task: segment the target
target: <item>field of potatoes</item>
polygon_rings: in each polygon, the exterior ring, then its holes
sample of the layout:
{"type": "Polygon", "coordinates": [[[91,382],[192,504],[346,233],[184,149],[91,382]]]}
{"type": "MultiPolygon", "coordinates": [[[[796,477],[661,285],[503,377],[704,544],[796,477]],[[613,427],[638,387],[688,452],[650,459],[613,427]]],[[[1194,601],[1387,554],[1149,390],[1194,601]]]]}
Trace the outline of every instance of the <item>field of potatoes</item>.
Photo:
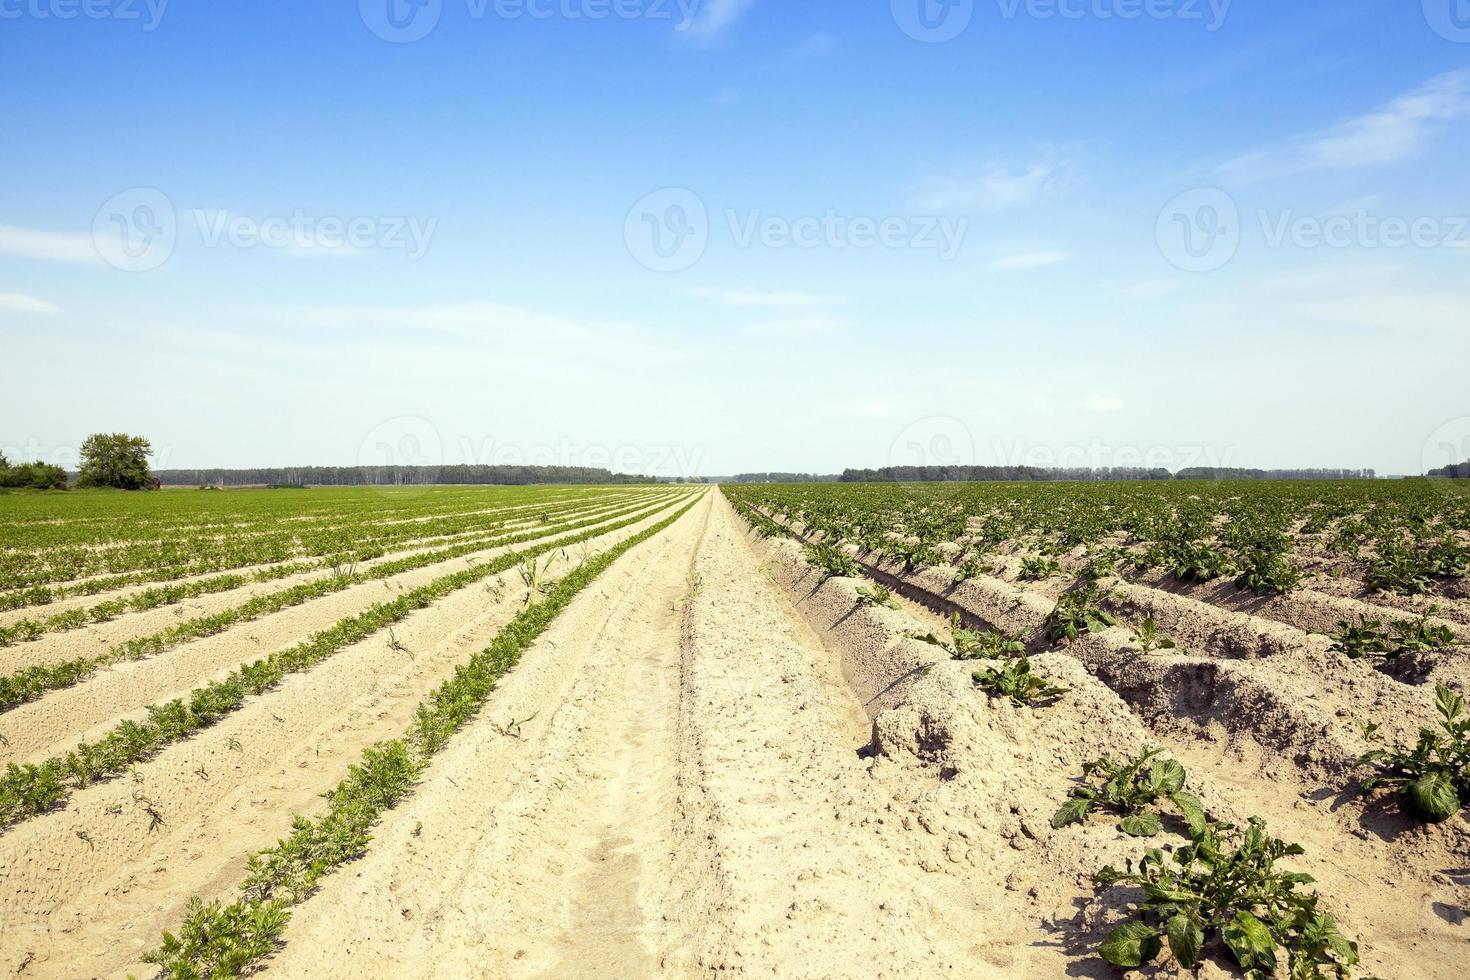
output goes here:
{"type": "Polygon", "coordinates": [[[0,497],[0,970],[22,977],[231,976],[258,970],[288,976],[1063,976],[1452,977],[1470,958],[1470,727],[1458,702],[1470,679],[1470,499],[1424,484],[817,485],[333,489],[0,497]]]}

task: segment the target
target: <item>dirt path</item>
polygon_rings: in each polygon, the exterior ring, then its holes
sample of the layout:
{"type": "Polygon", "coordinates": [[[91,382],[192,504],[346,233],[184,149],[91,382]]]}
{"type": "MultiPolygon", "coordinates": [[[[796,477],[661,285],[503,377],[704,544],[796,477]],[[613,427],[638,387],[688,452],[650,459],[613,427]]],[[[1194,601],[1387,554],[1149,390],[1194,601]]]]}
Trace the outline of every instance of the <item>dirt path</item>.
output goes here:
{"type": "Polygon", "coordinates": [[[673,788],[681,602],[689,591],[688,566],[711,514],[709,498],[670,529],[626,555],[565,611],[494,694],[482,717],[439,756],[412,799],[385,818],[365,859],[328,881],[298,913],[286,933],[286,947],[269,965],[283,975],[357,977],[368,962],[381,974],[412,976],[535,974],[638,976],[652,968],[662,916],[649,893],[667,876],[667,823],[673,788]],[[320,956],[323,945],[339,952],[335,959],[320,956]]]}
{"type": "Polygon", "coordinates": [[[395,976],[689,976],[729,969],[772,975],[871,976],[876,962],[893,975],[918,975],[956,968],[976,954],[975,921],[981,906],[959,881],[925,873],[886,825],[892,806],[856,751],[868,740],[868,722],[828,654],[777,586],[761,571],[731,510],[714,496],[664,536],[643,546],[568,610],[502,685],[482,721],[442,756],[411,801],[385,820],[367,857],[328,884],[299,911],[271,968],[292,976],[356,976],[368,963],[395,976]],[[532,717],[515,740],[487,723],[532,717]]]}

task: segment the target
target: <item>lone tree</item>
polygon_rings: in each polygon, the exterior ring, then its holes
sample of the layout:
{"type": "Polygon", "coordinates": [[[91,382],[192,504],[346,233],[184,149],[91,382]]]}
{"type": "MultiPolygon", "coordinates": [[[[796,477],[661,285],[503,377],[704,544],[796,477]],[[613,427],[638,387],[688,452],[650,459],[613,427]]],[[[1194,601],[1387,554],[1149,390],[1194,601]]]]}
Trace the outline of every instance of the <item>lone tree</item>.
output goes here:
{"type": "Polygon", "coordinates": [[[111,487],[129,490],[150,488],[157,485],[151,478],[147,459],[153,453],[148,439],[119,433],[99,434],[90,435],[81,447],[80,469],[77,483],[78,487],[111,487]]]}

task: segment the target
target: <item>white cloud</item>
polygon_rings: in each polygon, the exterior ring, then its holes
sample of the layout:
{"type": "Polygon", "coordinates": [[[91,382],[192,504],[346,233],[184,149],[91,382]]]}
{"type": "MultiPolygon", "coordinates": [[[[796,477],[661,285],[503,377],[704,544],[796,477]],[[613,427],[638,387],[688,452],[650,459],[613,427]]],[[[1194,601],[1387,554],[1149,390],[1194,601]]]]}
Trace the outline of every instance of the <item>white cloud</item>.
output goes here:
{"type": "Polygon", "coordinates": [[[762,291],[746,289],[725,289],[702,287],[689,290],[689,295],[718,302],[724,305],[738,307],[806,308],[844,305],[847,301],[845,297],[833,294],[821,294],[798,291],[762,291]]]}
{"type": "Polygon", "coordinates": [[[52,232],[0,225],[0,253],[50,261],[89,265],[99,264],[101,260],[91,236],[87,234],[52,232]]]}
{"type": "Polygon", "coordinates": [[[826,56],[834,51],[837,45],[837,39],[832,35],[825,32],[819,32],[810,36],[795,49],[794,56],[798,58],[814,58],[826,56]]]}
{"type": "Polygon", "coordinates": [[[993,211],[1026,207],[1065,193],[1076,183],[1076,171],[1065,161],[1038,161],[1018,170],[994,163],[987,165],[977,173],[930,177],[923,182],[913,191],[919,207],[934,211],[993,211]]]}
{"type": "Polygon", "coordinates": [[[753,4],[755,0],[705,0],[699,12],[683,33],[689,37],[705,40],[710,40],[736,24],[746,11],[753,4]]]}
{"type": "Polygon", "coordinates": [[[988,268],[995,271],[1017,271],[1034,269],[1052,266],[1067,262],[1073,257],[1071,252],[1058,250],[1023,253],[1007,256],[992,262],[988,268]]]}
{"type": "Polygon", "coordinates": [[[1239,180],[1254,181],[1331,170],[1340,170],[1399,162],[1417,154],[1444,124],[1470,114],[1470,71],[1462,70],[1440,75],[1374,111],[1341,122],[1324,130],[1300,135],[1278,146],[1263,148],[1229,162],[1220,168],[1222,173],[1239,180]]]}
{"type": "Polygon", "coordinates": [[[18,293],[0,293],[0,310],[51,315],[61,313],[61,308],[50,302],[18,293]]]}
{"type": "Polygon", "coordinates": [[[1097,414],[1110,413],[1121,411],[1125,404],[1119,396],[1094,394],[1087,397],[1084,404],[1086,411],[1097,414]]]}

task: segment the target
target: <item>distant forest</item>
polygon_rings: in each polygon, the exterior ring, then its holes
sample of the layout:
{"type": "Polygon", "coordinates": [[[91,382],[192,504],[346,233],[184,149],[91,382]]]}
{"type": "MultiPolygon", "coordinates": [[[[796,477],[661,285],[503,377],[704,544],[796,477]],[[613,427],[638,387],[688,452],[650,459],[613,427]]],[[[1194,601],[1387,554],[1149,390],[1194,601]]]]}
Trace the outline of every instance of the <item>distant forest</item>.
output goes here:
{"type": "Polygon", "coordinates": [[[1151,469],[1128,467],[1094,468],[1062,468],[983,466],[900,466],[875,469],[848,469],[839,475],[823,476],[777,472],[742,474],[719,480],[728,483],[881,482],[941,482],[1124,481],[1209,480],[1359,480],[1374,479],[1377,473],[1371,469],[1300,469],[1280,470],[1198,467],[1184,469],[1176,473],[1160,468],[1151,469]]]}
{"type": "Polygon", "coordinates": [[[463,485],[608,484],[649,484],[657,482],[654,478],[613,473],[602,468],[553,466],[451,465],[440,467],[389,466],[367,467],[300,467],[237,469],[176,469],[155,471],[153,475],[167,485],[200,486],[236,486],[259,485],[294,486],[385,486],[430,484],[463,485]]]}
{"type": "Polygon", "coordinates": [[[1470,461],[1463,463],[1450,465],[1437,469],[1431,470],[1426,474],[1430,477],[1470,479],[1470,461]]]}

